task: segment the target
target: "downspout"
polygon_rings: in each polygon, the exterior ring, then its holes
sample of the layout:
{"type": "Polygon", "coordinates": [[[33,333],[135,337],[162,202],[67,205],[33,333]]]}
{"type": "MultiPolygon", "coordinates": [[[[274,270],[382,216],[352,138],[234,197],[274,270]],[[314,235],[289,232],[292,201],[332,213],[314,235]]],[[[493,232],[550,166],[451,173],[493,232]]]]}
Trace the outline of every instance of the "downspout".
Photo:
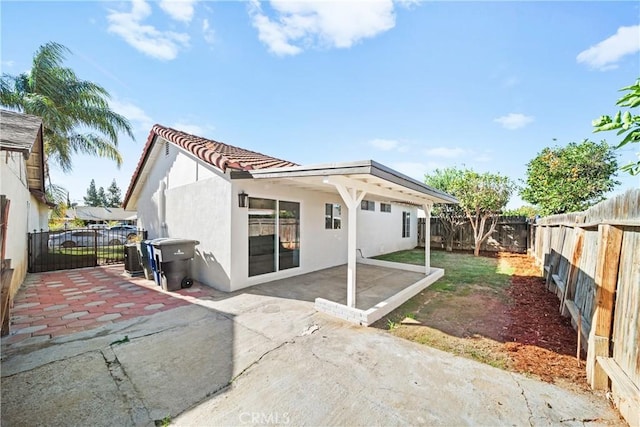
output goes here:
{"type": "Polygon", "coordinates": [[[160,227],[160,237],[167,237],[166,234],[167,225],[166,222],[166,194],[165,196],[166,189],[166,185],[165,181],[161,181],[160,184],[159,194],[158,201],[158,215],[160,227]]]}

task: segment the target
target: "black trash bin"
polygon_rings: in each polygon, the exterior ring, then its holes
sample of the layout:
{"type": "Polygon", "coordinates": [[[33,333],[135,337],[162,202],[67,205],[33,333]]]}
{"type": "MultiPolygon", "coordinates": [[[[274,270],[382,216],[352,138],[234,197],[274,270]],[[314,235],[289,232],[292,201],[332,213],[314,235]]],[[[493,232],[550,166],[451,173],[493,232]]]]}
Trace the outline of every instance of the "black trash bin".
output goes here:
{"type": "Polygon", "coordinates": [[[190,262],[195,253],[195,246],[199,244],[197,240],[170,238],[165,238],[163,239],[156,239],[151,242],[155,264],[156,272],[159,282],[164,290],[172,291],[190,287],[194,283],[190,275],[190,262]]]}
{"type": "Polygon", "coordinates": [[[129,243],[124,245],[124,257],[125,271],[130,277],[138,276],[143,274],[143,269],[138,251],[135,243],[129,243]]]}

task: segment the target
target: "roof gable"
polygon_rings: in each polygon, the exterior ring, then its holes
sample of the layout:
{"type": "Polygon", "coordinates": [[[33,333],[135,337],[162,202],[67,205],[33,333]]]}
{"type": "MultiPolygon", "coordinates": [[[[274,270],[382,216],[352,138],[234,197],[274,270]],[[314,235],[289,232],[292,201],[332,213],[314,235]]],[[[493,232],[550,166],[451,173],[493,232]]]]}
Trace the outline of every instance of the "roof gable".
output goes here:
{"type": "Polygon", "coordinates": [[[28,159],[32,149],[42,137],[41,133],[42,121],[39,117],[6,110],[0,110],[0,149],[7,151],[13,151],[20,152],[24,155],[25,159],[28,159]]]}
{"type": "Polygon", "coordinates": [[[5,110],[0,110],[0,150],[21,153],[26,161],[27,179],[27,185],[31,193],[40,201],[50,206],[54,206],[46,199],[45,192],[45,177],[44,154],[43,126],[41,117],[5,110]]]}
{"type": "Polygon", "coordinates": [[[141,156],[124,199],[123,207],[127,205],[139,180],[155,141],[159,137],[189,152],[201,160],[214,166],[224,172],[228,169],[234,169],[244,171],[271,168],[298,166],[295,163],[269,156],[253,151],[233,146],[220,142],[193,135],[157,124],[151,130],[141,156]]]}

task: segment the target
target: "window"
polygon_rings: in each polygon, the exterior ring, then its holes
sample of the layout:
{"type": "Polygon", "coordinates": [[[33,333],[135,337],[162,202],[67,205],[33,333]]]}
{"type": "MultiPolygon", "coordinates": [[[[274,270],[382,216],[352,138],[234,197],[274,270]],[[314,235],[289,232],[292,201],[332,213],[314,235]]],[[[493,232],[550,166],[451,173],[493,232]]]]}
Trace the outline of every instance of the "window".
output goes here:
{"type": "Polygon", "coordinates": [[[333,204],[329,203],[325,205],[325,229],[341,229],[341,204],[333,204]]]}
{"type": "Polygon", "coordinates": [[[403,212],[402,217],[402,238],[406,238],[410,237],[410,212],[403,212]]]}
{"type": "Polygon", "coordinates": [[[362,200],[361,204],[361,208],[362,210],[375,211],[375,203],[374,201],[362,200]]]}
{"type": "Polygon", "coordinates": [[[383,212],[390,213],[391,211],[391,204],[384,203],[380,203],[380,211],[383,212]]]}

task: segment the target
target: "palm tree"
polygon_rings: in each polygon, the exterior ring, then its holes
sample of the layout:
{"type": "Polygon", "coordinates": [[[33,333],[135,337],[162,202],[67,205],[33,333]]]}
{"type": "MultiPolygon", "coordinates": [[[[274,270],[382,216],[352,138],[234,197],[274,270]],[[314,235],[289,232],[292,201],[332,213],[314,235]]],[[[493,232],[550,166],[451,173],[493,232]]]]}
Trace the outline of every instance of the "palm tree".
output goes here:
{"type": "Polygon", "coordinates": [[[119,132],[123,132],[134,139],[129,121],[124,117],[112,111],[108,103],[110,96],[106,90],[95,83],[79,79],[72,69],[62,66],[66,54],[71,52],[65,46],[50,41],[38,49],[34,56],[31,71],[14,76],[3,73],[0,83],[0,104],[7,108],[41,117],[43,121],[45,152],[48,161],[55,161],[65,173],[72,170],[72,154],[80,153],[104,157],[115,161],[120,168],[123,158],[117,148],[119,132]]]}

